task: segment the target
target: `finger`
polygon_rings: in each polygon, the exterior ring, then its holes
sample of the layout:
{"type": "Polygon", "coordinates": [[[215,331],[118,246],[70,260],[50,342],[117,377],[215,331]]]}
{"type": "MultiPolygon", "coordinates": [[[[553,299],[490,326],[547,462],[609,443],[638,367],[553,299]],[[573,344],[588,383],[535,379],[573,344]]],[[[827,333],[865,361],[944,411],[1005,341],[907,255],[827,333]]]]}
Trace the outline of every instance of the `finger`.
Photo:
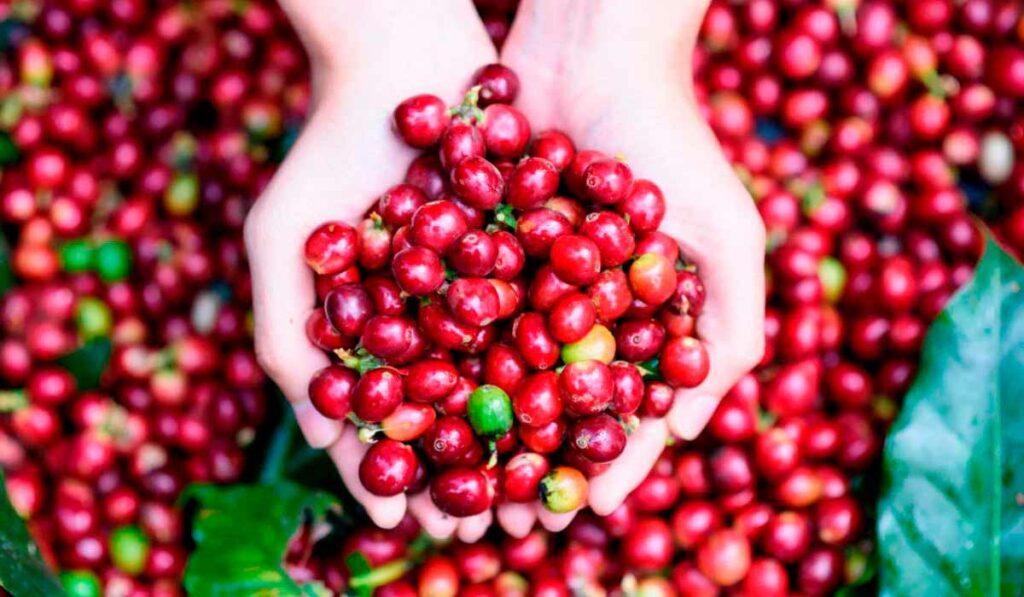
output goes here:
{"type": "Polygon", "coordinates": [[[458,525],[458,538],[465,543],[474,543],[481,539],[493,522],[493,515],[491,510],[487,510],[479,514],[461,519],[458,525]]]}
{"type": "Polygon", "coordinates": [[[297,424],[308,444],[313,448],[322,449],[332,444],[337,440],[341,433],[343,422],[327,418],[318,412],[309,400],[305,400],[291,403],[295,415],[297,424]]]}
{"type": "Polygon", "coordinates": [[[509,502],[499,506],[497,510],[497,516],[499,523],[508,534],[516,538],[520,538],[524,537],[532,530],[537,518],[537,509],[535,503],[521,503],[509,502]]]}
{"type": "Polygon", "coordinates": [[[388,497],[377,496],[369,492],[361,483],[358,472],[359,466],[367,449],[367,447],[358,440],[357,431],[354,426],[346,426],[338,441],[328,448],[328,453],[338,469],[348,491],[366,510],[372,521],[379,527],[386,529],[394,528],[402,519],[406,513],[407,501],[404,494],[388,497]]]}
{"type": "Polygon", "coordinates": [[[579,509],[564,513],[555,513],[551,512],[545,508],[538,502],[535,506],[537,513],[537,517],[541,525],[550,532],[559,532],[563,530],[572,522],[579,510],[579,509]]]}
{"type": "Polygon", "coordinates": [[[664,421],[660,419],[645,418],[630,436],[624,451],[611,465],[608,469],[590,480],[589,495],[588,502],[594,512],[601,516],[609,514],[621,505],[627,497],[646,477],[665,448],[668,432],[664,421]]]}
{"type": "Polygon", "coordinates": [[[453,535],[459,524],[460,520],[441,511],[437,508],[430,496],[428,491],[424,491],[409,498],[409,510],[428,534],[435,539],[447,539],[453,535]]]}
{"type": "Polygon", "coordinates": [[[684,390],[677,390],[673,405],[666,419],[670,430],[674,436],[689,441],[695,440],[705,427],[717,408],[723,394],[715,393],[701,393],[697,394],[684,390]]]}
{"type": "Polygon", "coordinates": [[[252,267],[253,301],[256,351],[261,365],[278,386],[288,401],[293,404],[299,426],[310,445],[320,448],[333,444],[340,433],[342,424],[319,415],[308,401],[308,382],[316,372],[330,363],[328,357],[310,343],[305,332],[305,323],[314,307],[315,295],[312,276],[301,255],[302,240],[285,224],[274,233],[275,227],[263,224],[264,218],[254,217],[246,225],[246,243],[252,267]]]}
{"type": "Polygon", "coordinates": [[[705,307],[697,322],[697,332],[708,352],[710,367],[707,378],[695,388],[677,390],[673,407],[667,418],[673,434],[686,440],[692,440],[697,437],[709,421],[721,399],[740,377],[756,365],[762,355],[764,347],[763,319],[764,315],[762,254],[746,254],[742,251],[723,250],[718,253],[723,259],[701,270],[707,293],[705,307]]]}

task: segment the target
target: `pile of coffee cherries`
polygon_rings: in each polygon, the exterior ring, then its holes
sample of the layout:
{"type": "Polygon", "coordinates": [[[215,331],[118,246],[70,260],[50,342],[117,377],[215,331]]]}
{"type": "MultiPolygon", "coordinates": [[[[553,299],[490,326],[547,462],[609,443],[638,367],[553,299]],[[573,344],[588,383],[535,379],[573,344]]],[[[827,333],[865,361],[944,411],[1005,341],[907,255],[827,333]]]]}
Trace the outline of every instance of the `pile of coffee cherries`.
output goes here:
{"type": "Polygon", "coordinates": [[[249,205],[272,175],[287,140],[285,134],[303,120],[310,89],[304,55],[278,8],[271,2],[230,3],[30,1],[0,5],[0,113],[0,247],[16,283],[0,297],[0,460],[9,497],[30,528],[47,562],[62,575],[70,595],[177,596],[188,555],[188,527],[178,498],[190,482],[238,482],[248,465],[246,451],[256,440],[273,402],[253,351],[250,325],[251,293],[241,228],[249,205]]]}
{"type": "Polygon", "coordinates": [[[564,132],[542,131],[533,138],[527,118],[512,106],[519,82],[512,71],[498,64],[482,67],[462,104],[450,109],[435,95],[419,95],[402,102],[394,111],[395,130],[408,145],[426,151],[409,166],[406,181],[385,191],[366,218],[354,226],[339,221],[322,224],[306,241],[304,257],[314,272],[322,305],[306,324],[311,341],[337,358],[311,381],[310,396],[318,411],[332,418],[349,417],[372,443],[359,468],[366,489],[382,497],[428,487],[438,508],[457,517],[479,514],[498,500],[541,501],[552,512],[577,510],[587,498],[587,477],[599,473],[622,452],[638,416],[665,416],[675,388],[694,387],[705,379],[709,366],[707,351],[692,333],[704,301],[704,287],[694,270],[682,261],[676,241],[657,230],[665,212],[665,200],[655,182],[634,179],[627,163],[592,150],[577,150],[564,132]]]}

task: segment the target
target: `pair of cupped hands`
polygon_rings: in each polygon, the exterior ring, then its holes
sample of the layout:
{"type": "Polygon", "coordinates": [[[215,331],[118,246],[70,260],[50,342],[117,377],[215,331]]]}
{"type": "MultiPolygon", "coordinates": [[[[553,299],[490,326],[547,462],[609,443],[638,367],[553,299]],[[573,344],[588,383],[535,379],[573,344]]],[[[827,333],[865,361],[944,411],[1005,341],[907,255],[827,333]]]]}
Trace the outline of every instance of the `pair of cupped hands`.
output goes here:
{"type": "MultiPolygon", "coordinates": [[[[729,387],[758,361],[763,351],[763,269],[764,231],[756,209],[701,118],[691,84],[690,60],[706,2],[564,0],[523,0],[499,61],[516,71],[522,84],[515,105],[527,115],[535,132],[553,127],[568,133],[578,146],[624,157],[637,176],[655,181],[664,192],[668,209],[662,230],[677,240],[684,255],[698,265],[708,296],[697,330],[710,352],[711,373],[699,387],[678,391],[667,419],[645,419],[630,436],[626,449],[607,471],[591,479],[588,506],[600,516],[614,511],[654,466],[671,432],[686,441],[698,436],[729,387]]],[[[303,327],[315,304],[314,280],[303,260],[303,242],[317,225],[334,219],[357,223],[385,189],[401,180],[415,154],[392,129],[391,112],[398,103],[414,94],[431,93],[458,104],[477,68],[500,58],[469,0],[435,2],[428,0],[282,0],[282,4],[310,56],[313,80],[312,110],[303,132],[248,217],[246,239],[253,279],[256,350],[261,363],[290,401],[306,441],[329,452],[349,490],[379,527],[393,528],[409,511],[430,535],[476,541],[496,519],[509,534],[522,537],[538,523],[555,532],[569,524],[575,513],[553,514],[536,503],[505,503],[491,511],[461,519],[446,515],[435,507],[427,493],[378,498],[359,482],[358,467],[366,449],[353,426],[320,416],[308,400],[308,382],[329,360],[307,340],[303,327]]]]}

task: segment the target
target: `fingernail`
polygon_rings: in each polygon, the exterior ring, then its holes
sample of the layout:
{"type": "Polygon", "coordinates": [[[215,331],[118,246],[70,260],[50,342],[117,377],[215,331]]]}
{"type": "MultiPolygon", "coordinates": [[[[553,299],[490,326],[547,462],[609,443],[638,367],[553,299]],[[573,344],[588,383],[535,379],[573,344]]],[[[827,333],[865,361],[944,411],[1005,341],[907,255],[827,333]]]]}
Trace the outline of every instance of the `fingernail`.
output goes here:
{"type": "Polygon", "coordinates": [[[684,402],[675,408],[670,419],[671,429],[674,435],[688,441],[695,439],[702,431],[715,411],[719,402],[719,398],[711,395],[696,395],[683,398],[684,402]]]}

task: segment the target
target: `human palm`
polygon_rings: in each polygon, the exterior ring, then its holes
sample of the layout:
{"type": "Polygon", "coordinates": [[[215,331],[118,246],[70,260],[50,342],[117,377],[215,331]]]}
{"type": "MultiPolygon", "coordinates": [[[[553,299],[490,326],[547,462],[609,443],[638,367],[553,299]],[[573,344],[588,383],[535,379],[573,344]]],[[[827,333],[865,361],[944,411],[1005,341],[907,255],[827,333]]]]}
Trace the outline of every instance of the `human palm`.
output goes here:
{"type": "MultiPolygon", "coordinates": [[[[496,53],[471,6],[441,14],[425,5],[410,3],[404,16],[392,18],[384,28],[374,28],[367,21],[380,15],[362,15],[359,11],[372,10],[366,3],[331,2],[326,0],[293,0],[283,4],[311,56],[315,94],[310,116],[300,137],[246,220],[246,242],[252,268],[256,350],[261,363],[290,401],[303,434],[311,445],[328,449],[348,489],[380,527],[394,527],[409,507],[404,495],[384,498],[370,494],[358,480],[358,466],[366,447],[359,442],[354,426],[325,418],[312,407],[307,393],[310,378],[329,362],[326,356],[307,341],[304,326],[316,303],[313,275],[303,261],[303,244],[310,233],[325,221],[340,220],[355,224],[389,186],[401,180],[416,151],[408,147],[387,127],[393,107],[412,94],[430,92],[456,104],[477,67],[495,60],[496,53]],[[367,47],[360,47],[360,37],[374,32],[367,47]],[[330,37],[347,40],[344,44],[333,43],[330,37]],[[446,43],[436,43],[441,34],[446,43]],[[341,33],[347,22],[350,31],[341,33]]],[[[420,498],[411,506],[426,527],[438,524],[436,510],[424,512],[420,498]]],[[[462,536],[472,539],[490,525],[489,516],[459,530],[462,536]]]]}
{"type": "MultiPolygon", "coordinates": [[[[696,327],[710,353],[711,371],[706,381],[696,388],[677,391],[674,406],[666,421],[646,418],[634,432],[625,451],[606,472],[592,480],[589,504],[599,515],[613,511],[650,471],[662,450],[670,428],[680,438],[691,440],[703,429],[719,401],[737,379],[755,365],[763,352],[763,271],[764,231],[754,205],[722,154],[697,109],[690,82],[689,57],[702,13],[683,3],[662,3],[665,9],[651,14],[619,2],[599,5],[545,3],[525,0],[502,53],[502,61],[518,73],[522,85],[517,105],[538,129],[557,128],[569,134],[581,149],[595,149],[626,160],[637,177],[655,181],[666,195],[667,213],[661,230],[677,240],[684,256],[696,264],[707,289],[707,303],[696,327]]],[[[518,511],[513,515],[499,516],[508,526],[525,528],[530,514],[518,511]]]]}

